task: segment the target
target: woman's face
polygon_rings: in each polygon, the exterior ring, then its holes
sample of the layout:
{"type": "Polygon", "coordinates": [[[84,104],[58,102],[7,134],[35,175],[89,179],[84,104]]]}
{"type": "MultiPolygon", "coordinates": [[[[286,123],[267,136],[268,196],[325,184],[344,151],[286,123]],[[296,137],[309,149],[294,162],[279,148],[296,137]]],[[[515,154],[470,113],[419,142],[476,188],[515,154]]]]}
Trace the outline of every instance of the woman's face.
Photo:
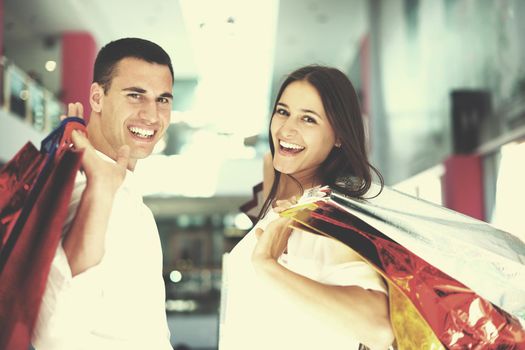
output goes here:
{"type": "Polygon", "coordinates": [[[314,177],[316,171],[326,158],[336,143],[335,135],[327,117],[319,93],[311,84],[305,81],[295,81],[286,87],[276,106],[271,123],[271,130],[272,140],[275,150],[273,161],[274,168],[282,173],[292,175],[305,187],[318,185],[314,177]]]}

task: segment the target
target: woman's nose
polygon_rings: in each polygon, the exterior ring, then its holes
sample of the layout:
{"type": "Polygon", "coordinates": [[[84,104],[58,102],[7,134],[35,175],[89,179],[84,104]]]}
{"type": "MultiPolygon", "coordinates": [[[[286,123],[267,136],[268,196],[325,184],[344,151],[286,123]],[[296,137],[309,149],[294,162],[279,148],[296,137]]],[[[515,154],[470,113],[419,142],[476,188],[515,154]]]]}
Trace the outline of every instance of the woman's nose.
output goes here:
{"type": "Polygon", "coordinates": [[[295,118],[290,117],[286,119],[286,120],[282,125],[279,131],[284,137],[289,137],[295,135],[297,132],[297,123],[295,119],[295,118]]]}

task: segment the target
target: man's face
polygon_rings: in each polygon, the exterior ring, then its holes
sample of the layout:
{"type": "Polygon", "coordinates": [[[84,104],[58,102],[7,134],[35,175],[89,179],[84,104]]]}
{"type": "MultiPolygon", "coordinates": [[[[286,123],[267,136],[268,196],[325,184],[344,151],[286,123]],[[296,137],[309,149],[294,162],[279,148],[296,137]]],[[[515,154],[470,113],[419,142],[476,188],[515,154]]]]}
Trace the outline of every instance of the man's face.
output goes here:
{"type": "Polygon", "coordinates": [[[172,78],[168,67],[134,58],[125,58],[116,65],[109,89],[101,98],[100,111],[100,127],[98,131],[101,134],[95,147],[109,156],[115,159],[118,150],[124,145],[128,145],[130,149],[130,168],[133,168],[137,160],[149,156],[152,152],[155,145],[163,136],[169,125],[172,105],[172,78]]]}

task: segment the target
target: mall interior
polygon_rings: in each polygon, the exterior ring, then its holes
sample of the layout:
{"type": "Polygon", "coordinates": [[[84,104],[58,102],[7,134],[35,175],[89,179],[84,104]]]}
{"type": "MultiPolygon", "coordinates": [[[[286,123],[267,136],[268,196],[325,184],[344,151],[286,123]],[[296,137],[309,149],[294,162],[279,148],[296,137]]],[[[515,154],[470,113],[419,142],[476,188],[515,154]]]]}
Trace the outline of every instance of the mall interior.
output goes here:
{"type": "Polygon", "coordinates": [[[525,240],[521,199],[525,198],[525,44],[525,0],[151,0],[142,2],[90,0],[0,0],[0,164],[5,164],[28,140],[37,145],[57,125],[67,103],[80,100],[87,107],[94,59],[101,46],[121,37],[140,37],[159,43],[171,56],[174,68],[173,103],[170,128],[151,156],[139,162],[135,171],[146,203],[155,216],[162,244],[167,316],[174,348],[202,350],[218,348],[223,258],[253,225],[239,207],[253,198],[254,187],[263,180],[262,160],[268,149],[268,126],[277,89],[288,72],[307,64],[333,65],[345,73],[357,88],[367,128],[371,162],[381,171],[388,186],[486,222],[525,240]]]}

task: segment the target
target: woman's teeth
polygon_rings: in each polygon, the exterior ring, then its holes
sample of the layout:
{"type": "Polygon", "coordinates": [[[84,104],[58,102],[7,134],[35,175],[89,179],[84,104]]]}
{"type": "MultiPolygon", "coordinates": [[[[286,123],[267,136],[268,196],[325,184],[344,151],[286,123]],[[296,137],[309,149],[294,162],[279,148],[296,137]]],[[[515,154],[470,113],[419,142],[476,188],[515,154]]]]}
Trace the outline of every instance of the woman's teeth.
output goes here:
{"type": "Polygon", "coordinates": [[[279,142],[280,146],[286,150],[296,151],[300,151],[304,149],[306,147],[301,146],[296,144],[290,143],[280,140],[279,142]]]}
{"type": "Polygon", "coordinates": [[[138,128],[139,127],[129,127],[129,130],[135,135],[144,138],[151,138],[154,134],[154,130],[138,128]]]}

